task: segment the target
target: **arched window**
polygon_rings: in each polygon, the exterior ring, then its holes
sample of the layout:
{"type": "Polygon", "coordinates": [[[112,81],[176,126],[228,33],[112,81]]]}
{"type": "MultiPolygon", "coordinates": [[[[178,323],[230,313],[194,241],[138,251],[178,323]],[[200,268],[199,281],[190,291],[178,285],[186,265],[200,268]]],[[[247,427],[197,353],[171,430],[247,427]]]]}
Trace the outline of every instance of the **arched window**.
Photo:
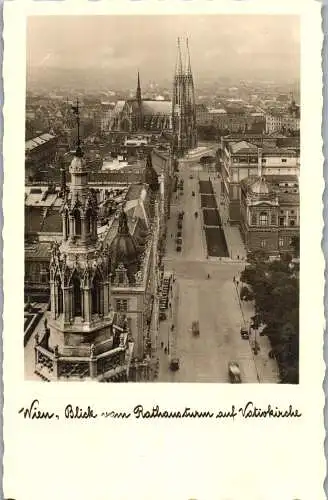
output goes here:
{"type": "Polygon", "coordinates": [[[73,214],[75,222],[75,234],[76,236],[80,236],[81,234],[81,216],[80,211],[76,209],[73,214]]]}
{"type": "Polygon", "coordinates": [[[101,279],[99,273],[96,273],[93,280],[91,292],[92,302],[92,314],[100,314],[101,312],[101,299],[100,301],[101,293],[101,284],[102,286],[101,279]]]}
{"type": "Polygon", "coordinates": [[[259,218],[259,223],[261,226],[265,226],[268,225],[268,214],[265,212],[261,212],[259,218]]]}
{"type": "Polygon", "coordinates": [[[82,309],[81,290],[81,286],[80,279],[76,272],[75,272],[72,278],[73,292],[73,316],[81,316],[82,314],[82,309]]]}
{"type": "Polygon", "coordinates": [[[88,209],[86,213],[86,232],[87,236],[91,236],[92,234],[92,210],[90,209],[88,209]]]}
{"type": "Polygon", "coordinates": [[[65,210],[64,217],[65,222],[64,227],[64,238],[67,239],[68,239],[69,233],[69,221],[68,212],[69,211],[65,210]]]}
{"type": "Polygon", "coordinates": [[[57,295],[57,313],[59,316],[62,312],[63,314],[63,292],[60,279],[58,275],[56,279],[57,295]]]}

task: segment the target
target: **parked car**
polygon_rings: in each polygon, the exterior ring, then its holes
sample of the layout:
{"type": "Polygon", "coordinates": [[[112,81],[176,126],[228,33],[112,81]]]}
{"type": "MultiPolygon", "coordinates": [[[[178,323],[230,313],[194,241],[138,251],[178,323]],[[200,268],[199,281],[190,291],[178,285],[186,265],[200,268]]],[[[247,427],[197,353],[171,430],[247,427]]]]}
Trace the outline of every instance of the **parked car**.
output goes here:
{"type": "Polygon", "coordinates": [[[177,245],[176,250],[177,252],[181,252],[181,248],[183,248],[179,245],[177,245]]]}
{"type": "Polygon", "coordinates": [[[228,368],[229,378],[231,383],[241,383],[241,377],[240,368],[238,363],[234,361],[230,361],[228,364],[228,368]]]}
{"type": "Polygon", "coordinates": [[[178,229],[182,229],[182,223],[179,219],[178,224],[178,229]]]}
{"type": "Polygon", "coordinates": [[[180,363],[178,358],[172,358],[170,364],[170,369],[173,371],[177,371],[179,369],[180,363]]]}
{"type": "Polygon", "coordinates": [[[167,316],[165,312],[161,311],[159,314],[159,320],[162,321],[166,320],[167,316]]]}
{"type": "Polygon", "coordinates": [[[192,322],[192,333],[195,335],[199,335],[200,333],[199,325],[199,321],[197,320],[196,320],[192,322]]]}
{"type": "Polygon", "coordinates": [[[240,330],[241,337],[246,340],[250,339],[249,338],[249,333],[247,329],[242,327],[240,330]]]}

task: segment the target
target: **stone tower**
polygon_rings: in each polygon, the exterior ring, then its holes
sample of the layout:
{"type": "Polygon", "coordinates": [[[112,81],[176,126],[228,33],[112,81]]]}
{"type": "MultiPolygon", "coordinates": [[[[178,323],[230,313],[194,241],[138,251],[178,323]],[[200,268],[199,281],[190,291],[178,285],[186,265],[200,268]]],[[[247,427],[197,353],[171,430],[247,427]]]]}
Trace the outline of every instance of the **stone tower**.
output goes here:
{"type": "Polygon", "coordinates": [[[104,341],[112,336],[113,313],[109,310],[110,298],[110,275],[109,256],[106,249],[102,249],[97,237],[97,204],[96,193],[88,187],[88,171],[81,147],[79,136],[79,118],[78,121],[78,143],[74,157],[70,165],[71,183],[70,190],[65,192],[62,212],[63,230],[62,243],[53,245],[50,268],[51,312],[49,322],[50,333],[49,338],[49,349],[56,349],[60,355],[76,356],[83,355],[91,346],[104,341]]]}

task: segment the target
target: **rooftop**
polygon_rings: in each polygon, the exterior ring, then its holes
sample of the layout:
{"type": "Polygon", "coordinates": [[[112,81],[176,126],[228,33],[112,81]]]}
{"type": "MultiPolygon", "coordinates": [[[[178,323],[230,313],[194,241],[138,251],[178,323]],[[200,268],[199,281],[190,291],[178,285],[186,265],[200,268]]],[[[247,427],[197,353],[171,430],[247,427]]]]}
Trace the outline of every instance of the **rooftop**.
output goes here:
{"type": "Polygon", "coordinates": [[[56,138],[56,136],[48,133],[44,133],[32,139],[26,141],[25,144],[25,151],[28,152],[32,151],[34,149],[39,146],[56,138]]]}

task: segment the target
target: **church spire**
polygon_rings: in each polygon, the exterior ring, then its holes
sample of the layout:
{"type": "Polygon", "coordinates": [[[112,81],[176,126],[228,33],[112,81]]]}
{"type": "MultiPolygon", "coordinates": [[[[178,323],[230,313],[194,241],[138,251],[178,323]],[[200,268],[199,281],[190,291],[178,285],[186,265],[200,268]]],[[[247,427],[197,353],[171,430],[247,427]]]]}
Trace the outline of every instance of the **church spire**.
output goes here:
{"type": "Polygon", "coordinates": [[[141,93],[140,76],[139,72],[138,70],[137,77],[137,85],[136,98],[139,104],[141,103],[142,97],[141,93]]]}
{"type": "Polygon", "coordinates": [[[182,76],[183,70],[182,63],[181,50],[180,43],[180,39],[178,36],[177,43],[177,57],[175,69],[175,77],[182,76]]]}
{"type": "Polygon", "coordinates": [[[187,75],[190,76],[192,75],[191,67],[190,56],[189,45],[189,41],[187,37],[186,40],[186,61],[185,70],[187,75]]]}

